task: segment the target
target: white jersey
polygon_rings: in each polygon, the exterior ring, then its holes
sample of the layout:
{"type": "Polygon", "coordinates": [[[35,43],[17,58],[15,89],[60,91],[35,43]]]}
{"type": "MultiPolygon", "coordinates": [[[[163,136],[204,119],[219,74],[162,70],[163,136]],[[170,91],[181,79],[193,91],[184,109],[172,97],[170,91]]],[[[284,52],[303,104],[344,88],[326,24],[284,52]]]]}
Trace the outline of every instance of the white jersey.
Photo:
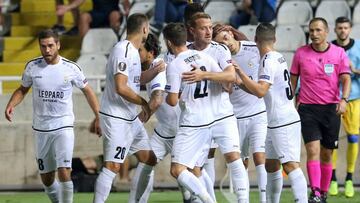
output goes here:
{"type": "MultiPolygon", "coordinates": [[[[158,121],[155,130],[158,135],[164,138],[171,138],[175,136],[176,135],[179,124],[180,109],[178,105],[177,106],[173,107],[169,105],[164,101],[162,103],[157,110],[156,109],[155,115],[158,121]]],[[[149,97],[151,97],[152,92],[156,90],[160,90],[165,91],[166,81],[166,73],[165,71],[158,73],[155,78],[146,85],[147,87],[147,92],[149,97]]],[[[158,62],[163,59],[155,59],[151,65],[150,68],[154,67],[154,64],[158,63],[158,62]]],[[[165,99],[166,95],[164,95],[165,99]]]]}
{"type": "MultiPolygon", "coordinates": [[[[241,89],[238,85],[234,84],[232,94],[230,94],[230,100],[233,105],[234,109],[235,116],[238,118],[246,118],[260,113],[265,112],[266,109],[265,104],[262,98],[260,99],[257,97],[248,93],[241,89]]],[[[233,59],[252,80],[258,81],[260,54],[255,42],[247,41],[241,41],[240,46],[238,53],[232,56],[233,59]]]]}
{"type": "Polygon", "coordinates": [[[120,74],[126,75],[128,78],[127,84],[137,95],[140,91],[140,87],[141,65],[139,54],[137,49],[133,46],[131,42],[127,40],[124,40],[117,43],[113,48],[110,54],[106,67],[106,84],[104,92],[101,99],[100,112],[101,114],[115,118],[121,119],[127,121],[134,121],[137,117],[137,109],[136,104],[129,102],[125,99],[120,96],[116,91],[115,80],[115,75],[120,74]]]}
{"type": "Polygon", "coordinates": [[[195,50],[188,50],[179,54],[167,67],[167,83],[166,90],[171,93],[179,93],[180,97],[179,100],[179,104],[181,111],[179,125],[181,127],[209,127],[216,119],[212,110],[214,108],[213,104],[217,103],[222,92],[222,86],[218,83],[210,81],[204,80],[196,83],[190,84],[182,80],[182,73],[193,70],[192,64],[197,66],[204,71],[220,72],[221,70],[214,60],[210,56],[195,50]]]}
{"type": "Polygon", "coordinates": [[[42,132],[47,132],[69,127],[73,127],[74,118],[72,98],[73,85],[79,88],[83,88],[87,85],[87,81],[79,66],[73,62],[61,57],[57,64],[47,64],[43,57],[39,57],[30,61],[26,65],[25,70],[22,76],[22,86],[27,87],[32,86],[33,110],[33,129],[42,132]]]}
{"type": "MultiPolygon", "coordinates": [[[[217,43],[218,42],[211,42],[205,49],[201,50],[202,53],[206,53],[207,55],[211,56],[220,67],[222,71],[226,69],[228,66],[232,65],[232,61],[231,54],[227,47],[225,45],[217,43]]],[[[229,116],[234,114],[232,104],[231,104],[228,92],[223,91],[222,95],[221,102],[219,102],[217,106],[218,107],[214,106],[213,110],[215,114],[217,119],[218,119],[229,116]]],[[[195,49],[192,42],[192,44],[187,45],[189,49],[195,49]]]]}
{"type": "Polygon", "coordinates": [[[263,81],[271,84],[268,92],[265,96],[264,99],[266,107],[268,119],[268,128],[274,128],[296,122],[300,120],[298,113],[295,108],[294,104],[289,72],[288,69],[287,64],[283,55],[275,51],[271,51],[266,54],[262,58],[260,62],[259,81],[263,81]]]}

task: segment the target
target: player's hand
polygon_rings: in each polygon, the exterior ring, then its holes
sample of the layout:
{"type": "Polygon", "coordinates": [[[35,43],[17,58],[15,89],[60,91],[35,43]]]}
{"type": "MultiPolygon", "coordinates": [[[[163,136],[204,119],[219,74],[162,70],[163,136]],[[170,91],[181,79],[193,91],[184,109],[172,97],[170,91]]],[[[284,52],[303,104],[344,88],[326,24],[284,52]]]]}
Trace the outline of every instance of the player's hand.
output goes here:
{"type": "Polygon", "coordinates": [[[9,121],[10,121],[11,123],[13,114],[14,110],[14,107],[7,107],[5,111],[5,118],[9,121]]]}
{"type": "Polygon", "coordinates": [[[64,5],[58,5],[56,8],[56,15],[59,16],[64,16],[66,12],[70,10],[68,6],[64,5]]]}
{"type": "Polygon", "coordinates": [[[193,69],[191,71],[185,72],[182,74],[182,79],[187,82],[190,83],[194,83],[200,81],[204,79],[204,71],[200,70],[197,66],[192,64],[193,69]]]}
{"type": "Polygon", "coordinates": [[[147,102],[144,99],[142,106],[142,111],[140,112],[138,116],[141,122],[146,123],[149,119],[151,115],[151,110],[147,102]]]}
{"type": "Polygon", "coordinates": [[[339,115],[343,114],[344,112],[345,114],[346,109],[346,105],[347,105],[346,101],[342,99],[337,105],[336,108],[336,113],[339,115]]]}
{"type": "Polygon", "coordinates": [[[98,137],[101,137],[102,133],[101,135],[101,130],[99,122],[99,118],[98,117],[96,118],[92,121],[90,125],[89,130],[92,133],[94,133],[98,135],[98,137]]]}
{"type": "Polygon", "coordinates": [[[162,72],[166,70],[166,65],[164,61],[162,60],[160,60],[157,64],[156,63],[154,67],[153,67],[157,72],[158,73],[162,72]]]}

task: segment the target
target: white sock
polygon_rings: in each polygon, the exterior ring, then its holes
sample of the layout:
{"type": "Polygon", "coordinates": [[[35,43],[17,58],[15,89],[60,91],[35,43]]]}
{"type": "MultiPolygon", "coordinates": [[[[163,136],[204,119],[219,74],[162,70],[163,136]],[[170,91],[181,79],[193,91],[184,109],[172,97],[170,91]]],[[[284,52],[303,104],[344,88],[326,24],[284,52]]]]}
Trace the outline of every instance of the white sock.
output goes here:
{"type": "Polygon", "coordinates": [[[260,202],[262,203],[266,203],[266,190],[267,178],[267,174],[265,169],[265,165],[263,164],[261,164],[257,166],[256,165],[257,182],[258,182],[259,194],[260,202]]]}
{"type": "Polygon", "coordinates": [[[151,192],[153,191],[154,175],[154,170],[151,171],[153,172],[151,172],[149,181],[147,187],[144,192],[142,196],[141,197],[139,202],[142,202],[147,203],[151,192]]]}
{"type": "Polygon", "coordinates": [[[216,201],[216,199],[214,190],[214,186],[212,181],[206,171],[206,170],[203,169],[201,172],[202,174],[199,178],[206,188],[207,191],[210,195],[214,201],[215,203],[216,201]]]}
{"type": "Polygon", "coordinates": [[[199,197],[204,203],[215,203],[207,192],[205,186],[203,186],[200,180],[193,174],[187,170],[185,170],[181,172],[177,179],[178,183],[185,187],[188,190],[194,195],[199,197]]]}
{"type": "Polygon", "coordinates": [[[178,185],[182,194],[183,198],[183,200],[191,200],[191,192],[185,188],[185,187],[178,183],[178,185]]]}
{"type": "Polygon", "coordinates": [[[237,197],[239,203],[244,203],[248,202],[249,196],[249,181],[247,172],[245,168],[241,159],[232,162],[227,164],[227,165],[230,170],[231,175],[235,193],[236,193],[237,197]]]}
{"type": "Polygon", "coordinates": [[[104,203],[108,197],[108,196],[110,192],[113,180],[115,178],[116,174],[110,170],[104,167],[103,167],[101,172],[97,178],[95,185],[94,198],[94,203],[104,203]]]}
{"type": "Polygon", "coordinates": [[[52,203],[59,203],[59,196],[60,190],[58,181],[55,179],[53,183],[53,184],[48,187],[44,185],[45,192],[48,196],[52,203]]]}
{"type": "Polygon", "coordinates": [[[131,203],[135,203],[139,202],[140,199],[146,189],[148,185],[153,167],[153,166],[148,165],[140,162],[137,167],[135,173],[134,178],[133,176],[132,182],[131,189],[128,202],[131,203]]]}
{"type": "Polygon", "coordinates": [[[60,198],[59,198],[61,203],[72,203],[73,201],[73,183],[72,181],[68,181],[66,182],[60,182],[60,198]]]}
{"type": "Polygon", "coordinates": [[[299,167],[288,174],[289,179],[291,183],[292,190],[295,200],[295,202],[302,203],[306,203],[308,202],[307,193],[307,183],[304,175],[301,169],[299,167]]]}
{"type": "Polygon", "coordinates": [[[283,185],[283,182],[282,169],[279,170],[273,173],[267,173],[267,185],[266,187],[267,203],[278,203],[280,202],[280,198],[283,185]]]}
{"type": "Polygon", "coordinates": [[[215,180],[215,158],[211,158],[207,159],[207,160],[205,164],[204,163],[203,169],[205,169],[213,184],[214,186],[215,180]]]}

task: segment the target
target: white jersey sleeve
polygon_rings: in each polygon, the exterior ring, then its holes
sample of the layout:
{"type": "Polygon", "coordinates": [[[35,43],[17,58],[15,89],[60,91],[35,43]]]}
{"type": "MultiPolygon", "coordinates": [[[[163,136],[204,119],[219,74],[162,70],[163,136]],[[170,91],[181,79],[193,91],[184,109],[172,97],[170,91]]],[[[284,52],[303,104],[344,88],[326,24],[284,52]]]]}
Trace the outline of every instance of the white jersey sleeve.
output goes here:
{"type": "Polygon", "coordinates": [[[268,58],[268,55],[266,55],[264,59],[263,59],[261,63],[259,72],[259,76],[258,80],[261,81],[268,82],[266,83],[272,84],[274,83],[274,79],[276,71],[276,67],[278,66],[276,61],[274,61],[274,58],[268,58]]]}
{"type": "MultiPolygon", "coordinates": [[[[123,54],[124,50],[120,48],[121,49],[114,49],[114,52],[112,60],[109,62],[113,64],[109,64],[112,69],[113,73],[113,75],[115,75],[120,73],[124,75],[129,76],[129,67],[131,67],[131,58],[125,56],[130,53],[127,53],[123,54]]],[[[125,52],[129,51],[128,50],[128,46],[131,44],[129,43],[128,42],[125,52]]]]}
{"type": "Polygon", "coordinates": [[[186,66],[186,64],[177,64],[173,62],[169,64],[167,68],[166,75],[167,80],[166,91],[170,93],[179,93],[182,81],[181,74],[178,70],[178,66],[182,66],[180,65],[186,66]]]}
{"type": "Polygon", "coordinates": [[[228,48],[224,45],[222,44],[218,44],[218,48],[219,50],[217,53],[218,60],[217,60],[222,70],[226,69],[228,66],[232,65],[232,58],[231,53],[228,48]]]}
{"type": "MultiPolygon", "coordinates": [[[[155,77],[150,83],[148,87],[149,89],[150,96],[153,91],[158,90],[165,90],[166,82],[166,71],[161,71],[163,72],[158,73],[155,77]]],[[[155,65],[161,61],[163,60],[161,59],[155,59],[151,65],[150,68],[154,67],[154,65],[155,65]]]]}
{"type": "Polygon", "coordinates": [[[22,75],[22,86],[26,87],[30,87],[32,84],[33,83],[31,75],[31,67],[32,65],[30,61],[28,64],[27,62],[27,64],[24,71],[22,75]]]}
{"type": "Polygon", "coordinates": [[[72,84],[78,88],[82,89],[88,84],[87,80],[85,76],[81,70],[82,69],[76,68],[74,68],[74,77],[72,79],[72,84]]]}

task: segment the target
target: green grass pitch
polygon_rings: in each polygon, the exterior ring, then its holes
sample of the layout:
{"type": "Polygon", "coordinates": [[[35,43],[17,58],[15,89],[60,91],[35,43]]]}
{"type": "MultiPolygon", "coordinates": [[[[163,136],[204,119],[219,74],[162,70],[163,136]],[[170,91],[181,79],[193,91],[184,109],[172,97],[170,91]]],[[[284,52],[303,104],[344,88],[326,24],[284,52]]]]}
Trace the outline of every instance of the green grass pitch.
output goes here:
{"type": "MultiPolygon", "coordinates": [[[[50,202],[45,194],[41,192],[5,192],[0,194],[0,203],[48,203],[50,202]]],[[[149,203],[182,203],[181,199],[181,195],[179,192],[170,190],[172,191],[156,191],[152,193],[150,199],[149,203]]],[[[328,203],[360,203],[360,191],[357,192],[354,198],[346,198],[342,193],[338,196],[328,198],[328,203]]],[[[128,193],[112,192],[109,197],[107,203],[127,203],[128,193]]],[[[74,203],[91,203],[93,195],[92,193],[74,193],[74,203]]],[[[289,203],[293,202],[292,198],[292,194],[289,189],[285,189],[282,194],[281,203],[289,203]]],[[[258,203],[258,194],[255,189],[251,191],[250,198],[250,202],[258,203]]],[[[228,203],[228,202],[221,192],[217,191],[216,194],[218,203],[228,203]]]]}

